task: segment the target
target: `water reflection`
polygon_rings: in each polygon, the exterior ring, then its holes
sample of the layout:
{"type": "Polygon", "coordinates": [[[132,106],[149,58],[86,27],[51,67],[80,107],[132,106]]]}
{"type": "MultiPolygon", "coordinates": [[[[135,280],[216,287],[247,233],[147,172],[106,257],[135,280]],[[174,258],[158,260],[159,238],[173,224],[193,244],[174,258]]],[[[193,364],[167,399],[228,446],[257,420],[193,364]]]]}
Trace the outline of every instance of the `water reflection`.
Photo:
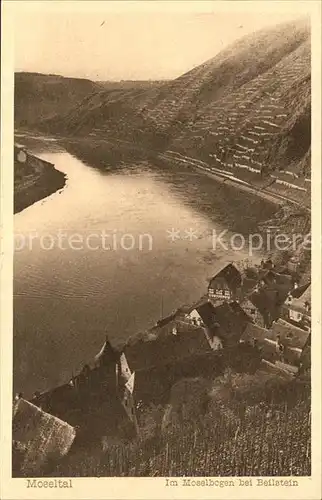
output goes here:
{"type": "MultiPolygon", "coordinates": [[[[185,170],[161,169],[146,161],[119,164],[116,171],[102,172],[70,154],[56,142],[29,140],[29,148],[67,174],[67,183],[63,190],[33,205],[15,216],[15,235],[28,241],[31,234],[35,235],[32,246],[28,245],[16,252],[14,270],[14,356],[15,388],[28,393],[62,383],[96,353],[106,332],[115,344],[121,344],[131,334],[152,325],[160,318],[161,312],[166,315],[184,303],[189,303],[205,292],[208,278],[223,264],[237,258],[233,251],[212,248],[212,230],[241,225],[245,230],[255,224],[253,218],[235,217],[242,203],[235,191],[228,191],[197,174],[185,170]],[[152,246],[134,247],[128,250],[119,245],[108,249],[100,247],[93,249],[85,245],[77,249],[67,246],[63,249],[57,245],[58,234],[65,233],[67,238],[76,235],[84,242],[89,236],[100,235],[105,232],[120,238],[125,234],[132,235],[136,243],[143,234],[151,235],[152,246]],[[53,239],[55,243],[51,249],[42,248],[45,237],[53,239]],[[180,237],[172,241],[169,235],[172,229],[179,231],[180,237]],[[189,238],[188,230],[194,230],[197,236],[189,238]],[[234,207],[230,206],[229,192],[234,198],[234,207]]],[[[247,256],[246,249],[237,256],[243,258],[247,256]]],[[[266,206],[267,216],[272,212],[272,207],[266,206]]],[[[259,203],[248,198],[247,203],[259,203]]]]}

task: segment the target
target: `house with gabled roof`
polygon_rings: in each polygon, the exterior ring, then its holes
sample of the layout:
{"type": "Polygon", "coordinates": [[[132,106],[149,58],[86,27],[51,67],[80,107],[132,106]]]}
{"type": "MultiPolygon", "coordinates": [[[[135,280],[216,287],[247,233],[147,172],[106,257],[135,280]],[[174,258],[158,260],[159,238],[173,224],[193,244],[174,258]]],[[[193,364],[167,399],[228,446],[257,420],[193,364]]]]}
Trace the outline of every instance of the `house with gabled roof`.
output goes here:
{"type": "Polygon", "coordinates": [[[240,341],[240,342],[244,343],[245,342],[250,344],[253,345],[259,342],[260,343],[264,342],[265,339],[267,335],[267,329],[260,327],[260,326],[253,323],[248,323],[245,328],[241,336],[240,341]]]}
{"type": "Polygon", "coordinates": [[[274,323],[268,333],[268,339],[276,342],[277,340],[282,344],[284,348],[283,353],[284,359],[288,361],[290,364],[299,365],[303,350],[307,343],[310,336],[310,333],[290,324],[282,319],[280,319],[274,323]]]}
{"type": "Polygon", "coordinates": [[[129,367],[131,372],[146,369],[164,364],[169,362],[178,360],[196,354],[201,354],[205,352],[210,352],[211,350],[205,331],[204,327],[186,324],[185,328],[181,327],[175,335],[160,336],[154,339],[149,341],[142,339],[134,343],[126,344],[123,349],[129,367]]]}
{"type": "Polygon", "coordinates": [[[258,273],[258,278],[261,285],[264,286],[282,285],[287,286],[290,291],[293,287],[293,278],[290,274],[277,272],[274,270],[268,269],[260,269],[258,273]]]}
{"type": "Polygon", "coordinates": [[[252,302],[248,296],[247,296],[243,298],[243,299],[240,303],[241,306],[245,312],[249,317],[251,317],[253,322],[259,324],[263,324],[263,319],[261,314],[257,306],[252,302]]]}
{"type": "Polygon", "coordinates": [[[252,322],[252,319],[245,311],[237,301],[233,301],[229,303],[230,310],[231,309],[238,319],[242,324],[247,324],[250,322],[252,322]]]}
{"type": "Polygon", "coordinates": [[[201,327],[206,327],[211,328],[215,322],[214,308],[213,304],[209,301],[205,301],[198,304],[194,307],[185,315],[185,319],[193,324],[193,325],[201,327]]]}
{"type": "Polygon", "coordinates": [[[233,300],[236,296],[237,290],[241,285],[242,281],[242,277],[240,272],[234,265],[230,263],[223,268],[214,276],[210,279],[208,287],[208,295],[209,299],[216,302],[221,301],[233,300]]]}
{"type": "Polygon", "coordinates": [[[241,336],[248,323],[252,322],[252,318],[248,315],[236,301],[225,302],[215,307],[216,335],[221,339],[223,347],[234,345],[239,342],[241,336]]]}
{"type": "Polygon", "coordinates": [[[118,351],[114,349],[109,341],[108,336],[106,336],[105,341],[101,349],[98,354],[94,357],[96,363],[100,366],[109,366],[109,365],[117,362],[120,356],[118,351]]]}
{"type": "Polygon", "coordinates": [[[253,291],[248,297],[249,301],[258,312],[259,314],[256,315],[256,320],[259,325],[265,328],[270,327],[273,321],[278,318],[279,314],[279,309],[277,305],[277,292],[275,289],[268,287],[262,287],[258,289],[253,291]]]}
{"type": "Polygon", "coordinates": [[[115,349],[106,337],[104,344],[94,359],[94,366],[84,365],[83,369],[77,374],[72,376],[69,382],[43,393],[36,393],[31,401],[32,404],[78,428],[78,439],[90,439],[102,436],[117,435],[121,428],[130,433],[137,432],[137,425],[136,418],[133,412],[135,407],[131,391],[128,386],[131,376],[134,382],[133,374],[123,353],[115,349]]]}
{"type": "Polygon", "coordinates": [[[289,294],[290,289],[292,288],[291,277],[277,274],[269,270],[263,275],[264,279],[262,285],[255,288],[252,292],[247,295],[247,300],[241,303],[242,305],[248,313],[255,309],[253,317],[259,325],[268,329],[276,319],[280,316],[282,307],[289,294]],[[268,281],[266,280],[268,272],[270,275],[268,281]]]}
{"type": "Polygon", "coordinates": [[[285,369],[289,369],[295,374],[303,364],[303,370],[308,369],[310,362],[310,335],[280,319],[272,324],[272,328],[268,329],[260,327],[254,324],[247,325],[240,340],[241,342],[250,344],[255,346],[259,349],[262,359],[274,363],[283,363],[285,369]]]}
{"type": "Polygon", "coordinates": [[[311,283],[310,281],[300,286],[297,286],[292,289],[290,293],[291,297],[294,298],[301,298],[304,293],[309,289],[309,291],[306,297],[307,299],[307,297],[311,298],[310,295],[310,291],[311,283]]]}
{"type": "Polygon", "coordinates": [[[210,344],[214,348],[219,348],[234,344],[238,341],[241,334],[246,324],[252,321],[252,319],[243,309],[237,301],[226,302],[226,301],[214,306],[211,302],[207,302],[195,307],[187,316],[188,320],[197,327],[203,328],[210,344]]]}
{"type": "Polygon", "coordinates": [[[258,274],[259,282],[261,286],[265,286],[265,285],[269,286],[275,283],[275,273],[270,269],[260,269],[258,274]]]}
{"type": "Polygon", "coordinates": [[[173,359],[163,364],[145,369],[139,370],[136,373],[138,381],[134,394],[137,401],[141,401],[147,404],[153,403],[158,404],[166,404],[169,400],[169,396],[171,388],[178,380],[185,378],[191,378],[200,377],[211,380],[215,377],[223,374],[228,367],[239,373],[244,372],[253,373],[258,367],[260,363],[260,358],[257,352],[253,347],[237,343],[225,349],[215,350],[210,350],[206,352],[185,357],[177,360],[173,359]]]}
{"type": "Polygon", "coordinates": [[[251,294],[258,291],[260,287],[259,280],[259,276],[258,267],[246,268],[246,275],[242,277],[242,282],[241,287],[237,290],[237,299],[240,305],[247,315],[252,318],[255,323],[262,323],[263,321],[262,317],[258,309],[250,299],[251,294]]]}
{"type": "Polygon", "coordinates": [[[296,288],[291,291],[287,297],[284,304],[282,308],[282,315],[283,319],[284,319],[292,324],[308,331],[310,331],[311,327],[311,289],[310,282],[304,285],[296,288]]]}

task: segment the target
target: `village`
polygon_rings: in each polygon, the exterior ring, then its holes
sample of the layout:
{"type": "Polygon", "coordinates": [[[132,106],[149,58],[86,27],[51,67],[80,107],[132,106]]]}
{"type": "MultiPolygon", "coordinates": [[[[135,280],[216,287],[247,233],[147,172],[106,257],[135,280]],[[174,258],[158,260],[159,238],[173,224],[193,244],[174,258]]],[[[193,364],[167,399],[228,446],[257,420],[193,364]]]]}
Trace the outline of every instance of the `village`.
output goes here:
{"type": "Polygon", "coordinates": [[[167,317],[159,320],[152,328],[129,339],[121,350],[113,348],[107,336],[101,350],[90,364],[85,364],[80,373],[71,375],[71,379],[66,384],[43,393],[36,392],[30,401],[25,400],[22,393],[14,397],[13,412],[13,467],[17,475],[35,475],[49,460],[56,461],[63,457],[74,447],[87,445],[105,437],[133,439],[140,436],[140,415],[150,403],[166,405],[173,385],[179,380],[200,376],[211,379],[221,376],[228,368],[237,373],[253,374],[259,369],[275,374],[288,380],[296,378],[310,379],[311,313],[311,283],[303,269],[303,257],[294,255],[286,260],[285,255],[281,253],[254,265],[249,262],[233,262],[226,265],[210,279],[205,295],[193,304],[181,307],[167,317]]]}

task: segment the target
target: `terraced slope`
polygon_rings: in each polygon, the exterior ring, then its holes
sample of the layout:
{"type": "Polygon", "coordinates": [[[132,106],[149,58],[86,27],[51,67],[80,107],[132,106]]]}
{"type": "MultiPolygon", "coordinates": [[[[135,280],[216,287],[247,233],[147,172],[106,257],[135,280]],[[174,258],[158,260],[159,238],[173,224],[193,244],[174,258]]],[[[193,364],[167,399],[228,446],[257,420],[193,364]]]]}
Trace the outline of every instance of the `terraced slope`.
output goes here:
{"type": "Polygon", "coordinates": [[[308,196],[310,175],[311,105],[310,30],[306,20],[299,20],[246,36],[203,64],[173,81],[147,91],[138,89],[115,93],[103,92],[88,97],[78,106],[64,116],[54,120],[48,120],[42,125],[48,129],[73,134],[88,134],[113,137],[142,144],[155,151],[162,151],[165,158],[189,162],[192,158],[204,162],[211,169],[224,170],[228,174],[262,186],[272,184],[277,191],[297,190],[299,196],[308,196]]]}
{"type": "MultiPolygon", "coordinates": [[[[293,162],[297,162],[309,153],[310,143],[310,44],[306,41],[271,68],[252,80],[205,107],[201,117],[189,124],[173,142],[173,148],[180,150],[184,149],[191,154],[200,150],[211,158],[220,166],[246,168],[254,171],[263,172],[277,167],[272,164],[272,152],[275,160],[281,168],[293,162]]],[[[301,170],[305,170],[305,161],[301,170]]]]}
{"type": "MultiPolygon", "coordinates": [[[[159,127],[165,127],[175,120],[191,123],[210,111],[215,103],[224,99],[222,107],[235,105],[234,99],[228,100],[232,93],[240,89],[246,84],[251,82],[268,71],[308,40],[309,33],[306,21],[283,24],[273,29],[263,30],[241,39],[221,52],[217,56],[175,80],[164,88],[153,109],[149,115],[153,121],[157,122],[159,127]]],[[[257,85],[250,87],[247,95],[240,94],[241,100],[246,98],[245,111],[247,113],[247,100],[252,89],[257,90],[263,82],[259,81],[257,85]]],[[[278,72],[272,76],[279,76],[278,72]]],[[[276,81],[277,87],[280,82],[276,81]]]]}
{"type": "Polygon", "coordinates": [[[242,86],[205,107],[200,118],[189,124],[172,142],[170,154],[180,153],[190,157],[200,158],[209,165],[246,181],[270,188],[283,195],[304,199],[310,199],[311,128],[310,41],[306,40],[274,66],[242,86]]]}

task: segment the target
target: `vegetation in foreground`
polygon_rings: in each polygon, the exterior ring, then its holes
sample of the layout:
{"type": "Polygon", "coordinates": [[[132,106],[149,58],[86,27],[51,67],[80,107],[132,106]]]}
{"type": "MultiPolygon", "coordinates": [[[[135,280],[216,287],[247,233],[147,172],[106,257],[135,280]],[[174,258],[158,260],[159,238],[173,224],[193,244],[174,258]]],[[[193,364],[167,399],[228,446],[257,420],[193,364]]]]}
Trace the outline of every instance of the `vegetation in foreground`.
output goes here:
{"type": "Polygon", "coordinates": [[[255,375],[237,375],[227,371],[224,376],[216,379],[211,385],[203,379],[186,379],[179,382],[173,387],[169,403],[166,407],[150,405],[140,411],[140,426],[142,430],[140,438],[133,442],[104,441],[98,445],[84,449],[74,449],[67,458],[47,474],[51,476],[205,476],[305,476],[311,474],[311,440],[310,387],[308,382],[296,380],[286,381],[259,370],[255,375]]]}

